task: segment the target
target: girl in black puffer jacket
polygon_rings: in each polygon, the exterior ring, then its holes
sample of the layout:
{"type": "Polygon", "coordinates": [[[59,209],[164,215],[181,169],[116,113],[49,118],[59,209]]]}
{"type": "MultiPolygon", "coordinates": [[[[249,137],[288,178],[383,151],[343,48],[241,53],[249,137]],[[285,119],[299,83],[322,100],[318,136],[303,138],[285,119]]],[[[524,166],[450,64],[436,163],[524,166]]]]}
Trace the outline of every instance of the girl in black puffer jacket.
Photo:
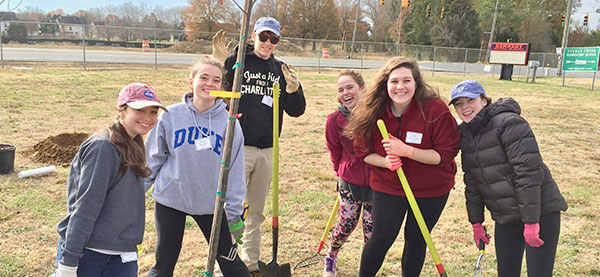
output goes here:
{"type": "Polygon", "coordinates": [[[480,240],[489,243],[489,235],[485,234],[482,224],[484,220],[484,206],[487,207],[495,221],[495,234],[498,271],[498,276],[520,276],[523,250],[526,249],[527,268],[528,276],[552,276],[553,267],[560,229],[560,211],[567,210],[567,204],[560,192],[548,168],[542,160],[535,137],[528,123],[520,115],[521,110],[517,102],[511,98],[502,98],[493,103],[485,94],[483,87],[477,81],[467,80],[459,83],[452,88],[450,104],[454,105],[457,113],[464,122],[458,126],[461,137],[462,165],[464,175],[466,203],[469,220],[473,224],[474,239],[477,246],[480,240]]]}

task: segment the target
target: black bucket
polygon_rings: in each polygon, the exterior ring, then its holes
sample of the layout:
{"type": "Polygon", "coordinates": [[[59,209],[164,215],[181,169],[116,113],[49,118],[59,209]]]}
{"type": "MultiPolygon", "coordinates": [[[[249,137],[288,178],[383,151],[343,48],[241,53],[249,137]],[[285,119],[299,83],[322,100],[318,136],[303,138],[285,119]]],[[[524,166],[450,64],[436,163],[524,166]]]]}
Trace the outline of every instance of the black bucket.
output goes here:
{"type": "Polygon", "coordinates": [[[0,144],[0,174],[6,174],[14,170],[14,165],[15,153],[16,147],[11,145],[5,144],[0,144]]]}

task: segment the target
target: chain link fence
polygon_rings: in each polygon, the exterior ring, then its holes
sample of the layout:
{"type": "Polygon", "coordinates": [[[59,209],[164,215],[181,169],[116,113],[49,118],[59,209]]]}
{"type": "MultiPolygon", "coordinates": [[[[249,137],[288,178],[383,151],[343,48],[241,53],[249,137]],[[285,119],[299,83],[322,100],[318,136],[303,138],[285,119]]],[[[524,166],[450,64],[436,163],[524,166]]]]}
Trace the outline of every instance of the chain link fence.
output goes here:
{"type": "MultiPolygon", "coordinates": [[[[189,65],[201,55],[211,54],[211,38],[215,32],[198,32],[193,34],[180,30],[76,24],[47,22],[11,21],[0,21],[0,59],[3,68],[5,62],[48,61],[79,62],[86,68],[90,64],[98,63],[119,64],[153,64],[156,69],[160,65],[179,64],[189,65]],[[185,41],[188,35],[199,38],[193,41],[185,41]]],[[[276,55],[284,60],[299,66],[331,68],[347,67],[356,68],[380,68],[387,58],[400,55],[414,58],[424,65],[424,70],[468,73],[472,71],[488,72],[493,74],[497,66],[485,67],[487,49],[457,48],[434,46],[362,41],[305,39],[288,37],[283,37],[277,48],[276,55]]],[[[557,69],[558,54],[548,53],[530,53],[530,60],[538,60],[548,76],[548,69],[557,69]]],[[[526,66],[515,66],[514,75],[524,75],[527,71],[526,66]]],[[[238,33],[228,33],[228,39],[237,43],[238,33]]]]}

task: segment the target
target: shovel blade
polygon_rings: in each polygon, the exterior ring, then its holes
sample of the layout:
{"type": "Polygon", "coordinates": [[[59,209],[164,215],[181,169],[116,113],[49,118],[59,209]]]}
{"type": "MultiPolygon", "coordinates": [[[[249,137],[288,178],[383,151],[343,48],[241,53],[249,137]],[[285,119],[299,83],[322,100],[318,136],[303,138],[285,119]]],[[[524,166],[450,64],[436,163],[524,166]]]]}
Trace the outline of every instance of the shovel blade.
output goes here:
{"type": "Polygon", "coordinates": [[[268,265],[263,262],[259,260],[258,263],[259,269],[261,276],[262,277],[291,277],[291,267],[289,263],[284,264],[280,265],[277,264],[276,261],[271,261],[268,265]]]}

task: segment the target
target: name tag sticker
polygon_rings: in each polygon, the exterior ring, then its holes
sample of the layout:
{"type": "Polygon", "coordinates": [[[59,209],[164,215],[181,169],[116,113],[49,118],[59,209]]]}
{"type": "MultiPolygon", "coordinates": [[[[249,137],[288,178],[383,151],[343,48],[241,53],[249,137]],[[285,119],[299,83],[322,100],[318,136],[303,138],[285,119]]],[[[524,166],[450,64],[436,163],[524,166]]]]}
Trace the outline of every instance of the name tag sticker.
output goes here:
{"type": "Polygon", "coordinates": [[[194,142],[196,151],[201,151],[209,149],[213,148],[212,147],[211,143],[210,138],[206,137],[204,138],[200,138],[195,140],[194,142]]]}
{"type": "Polygon", "coordinates": [[[268,106],[271,107],[273,106],[273,98],[270,96],[265,96],[267,95],[263,96],[262,101],[263,104],[268,106]]]}
{"type": "Polygon", "coordinates": [[[415,132],[407,131],[406,136],[406,140],[405,138],[406,143],[417,144],[421,144],[423,136],[423,135],[424,134],[415,132]]]}
{"type": "Polygon", "coordinates": [[[122,262],[122,263],[126,263],[139,260],[136,252],[130,252],[132,253],[128,253],[122,254],[120,255],[122,262]]]}

